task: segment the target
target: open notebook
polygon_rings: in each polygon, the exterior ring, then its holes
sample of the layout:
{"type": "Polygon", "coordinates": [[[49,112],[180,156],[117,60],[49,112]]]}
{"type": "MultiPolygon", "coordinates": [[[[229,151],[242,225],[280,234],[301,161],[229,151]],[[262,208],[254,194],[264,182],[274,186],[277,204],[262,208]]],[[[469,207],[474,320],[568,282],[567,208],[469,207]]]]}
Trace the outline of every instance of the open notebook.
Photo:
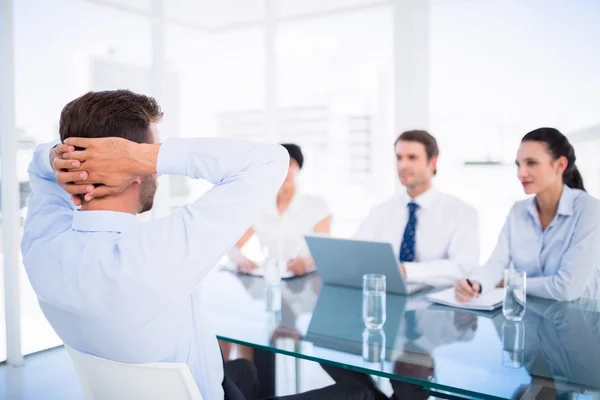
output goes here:
{"type": "Polygon", "coordinates": [[[426,297],[432,302],[458,308],[486,311],[491,311],[496,309],[502,305],[504,294],[504,289],[500,288],[497,288],[489,292],[484,293],[471,300],[468,302],[460,302],[455,299],[455,289],[451,288],[442,291],[430,294],[426,297]]]}

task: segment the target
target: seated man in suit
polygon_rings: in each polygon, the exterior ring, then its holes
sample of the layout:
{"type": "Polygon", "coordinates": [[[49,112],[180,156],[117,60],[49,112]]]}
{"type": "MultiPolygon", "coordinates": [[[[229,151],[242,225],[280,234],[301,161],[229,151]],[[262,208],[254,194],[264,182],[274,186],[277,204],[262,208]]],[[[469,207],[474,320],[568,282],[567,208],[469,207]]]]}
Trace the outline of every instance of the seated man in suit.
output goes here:
{"type": "Polygon", "coordinates": [[[401,183],[406,189],[406,193],[394,196],[384,203],[373,208],[354,235],[356,239],[371,240],[391,243],[398,255],[402,272],[407,281],[435,286],[452,286],[456,280],[466,278],[475,266],[479,266],[479,233],[477,212],[473,207],[450,195],[441,192],[433,187],[432,180],[436,173],[439,152],[436,139],[423,129],[403,132],[395,141],[395,147],[397,172],[401,183]]]}

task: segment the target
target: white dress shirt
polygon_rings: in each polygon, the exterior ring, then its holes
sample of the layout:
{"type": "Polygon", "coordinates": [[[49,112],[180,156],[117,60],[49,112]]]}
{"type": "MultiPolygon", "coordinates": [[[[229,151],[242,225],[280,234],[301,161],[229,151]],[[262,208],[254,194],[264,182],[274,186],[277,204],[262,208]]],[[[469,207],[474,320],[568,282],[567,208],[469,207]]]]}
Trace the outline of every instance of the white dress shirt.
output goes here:
{"type": "Polygon", "coordinates": [[[22,243],[23,262],[43,312],[58,335],[65,343],[83,352],[126,363],[171,362],[187,363],[204,399],[224,399],[222,383],[224,373],[216,336],[205,309],[211,305],[204,303],[197,289],[202,279],[234,244],[276,194],[287,173],[290,157],[282,147],[229,139],[194,139],[172,138],[164,142],[159,150],[157,169],[159,174],[183,175],[207,180],[216,185],[196,201],[181,208],[171,216],[145,223],[132,214],[109,211],[77,211],[68,195],[57,183],[49,162],[49,152],[55,143],[39,146],[29,167],[31,189],[22,243]]]}
{"type": "MultiPolygon", "coordinates": [[[[468,277],[471,271],[479,265],[479,230],[477,212],[473,207],[454,197],[440,192],[434,187],[412,200],[420,206],[415,213],[417,217],[415,251],[415,262],[403,262],[407,275],[407,281],[435,286],[444,286],[453,285],[456,280],[468,277]]],[[[393,197],[386,202],[373,208],[354,235],[355,239],[389,242],[393,248],[399,260],[399,251],[409,214],[407,205],[411,200],[407,194],[401,194],[393,197]]]]}

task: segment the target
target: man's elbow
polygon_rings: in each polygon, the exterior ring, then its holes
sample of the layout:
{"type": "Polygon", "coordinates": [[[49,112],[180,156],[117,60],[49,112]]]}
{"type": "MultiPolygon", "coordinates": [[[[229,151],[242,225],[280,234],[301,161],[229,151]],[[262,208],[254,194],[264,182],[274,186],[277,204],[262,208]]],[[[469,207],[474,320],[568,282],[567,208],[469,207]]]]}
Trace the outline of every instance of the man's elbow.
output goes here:
{"type": "Polygon", "coordinates": [[[283,167],[287,170],[289,166],[290,158],[288,151],[282,146],[277,144],[270,146],[270,150],[272,155],[273,162],[277,165],[283,167]]]}
{"type": "Polygon", "coordinates": [[[279,145],[268,145],[268,152],[266,156],[269,161],[268,164],[277,179],[281,185],[286,177],[289,169],[290,157],[288,152],[283,146],[279,145]]]}

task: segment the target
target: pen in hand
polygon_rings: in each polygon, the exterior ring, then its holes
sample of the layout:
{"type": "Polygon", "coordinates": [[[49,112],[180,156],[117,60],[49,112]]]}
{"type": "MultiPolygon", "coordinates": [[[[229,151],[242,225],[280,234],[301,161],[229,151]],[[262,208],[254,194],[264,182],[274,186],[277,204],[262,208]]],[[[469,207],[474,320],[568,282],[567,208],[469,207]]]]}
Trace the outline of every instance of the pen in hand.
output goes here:
{"type": "MultiPolygon", "coordinates": [[[[472,282],[468,279],[466,279],[466,281],[471,288],[474,289],[475,289],[475,288],[472,282]]],[[[480,293],[476,293],[475,296],[476,296],[480,293]]]]}

